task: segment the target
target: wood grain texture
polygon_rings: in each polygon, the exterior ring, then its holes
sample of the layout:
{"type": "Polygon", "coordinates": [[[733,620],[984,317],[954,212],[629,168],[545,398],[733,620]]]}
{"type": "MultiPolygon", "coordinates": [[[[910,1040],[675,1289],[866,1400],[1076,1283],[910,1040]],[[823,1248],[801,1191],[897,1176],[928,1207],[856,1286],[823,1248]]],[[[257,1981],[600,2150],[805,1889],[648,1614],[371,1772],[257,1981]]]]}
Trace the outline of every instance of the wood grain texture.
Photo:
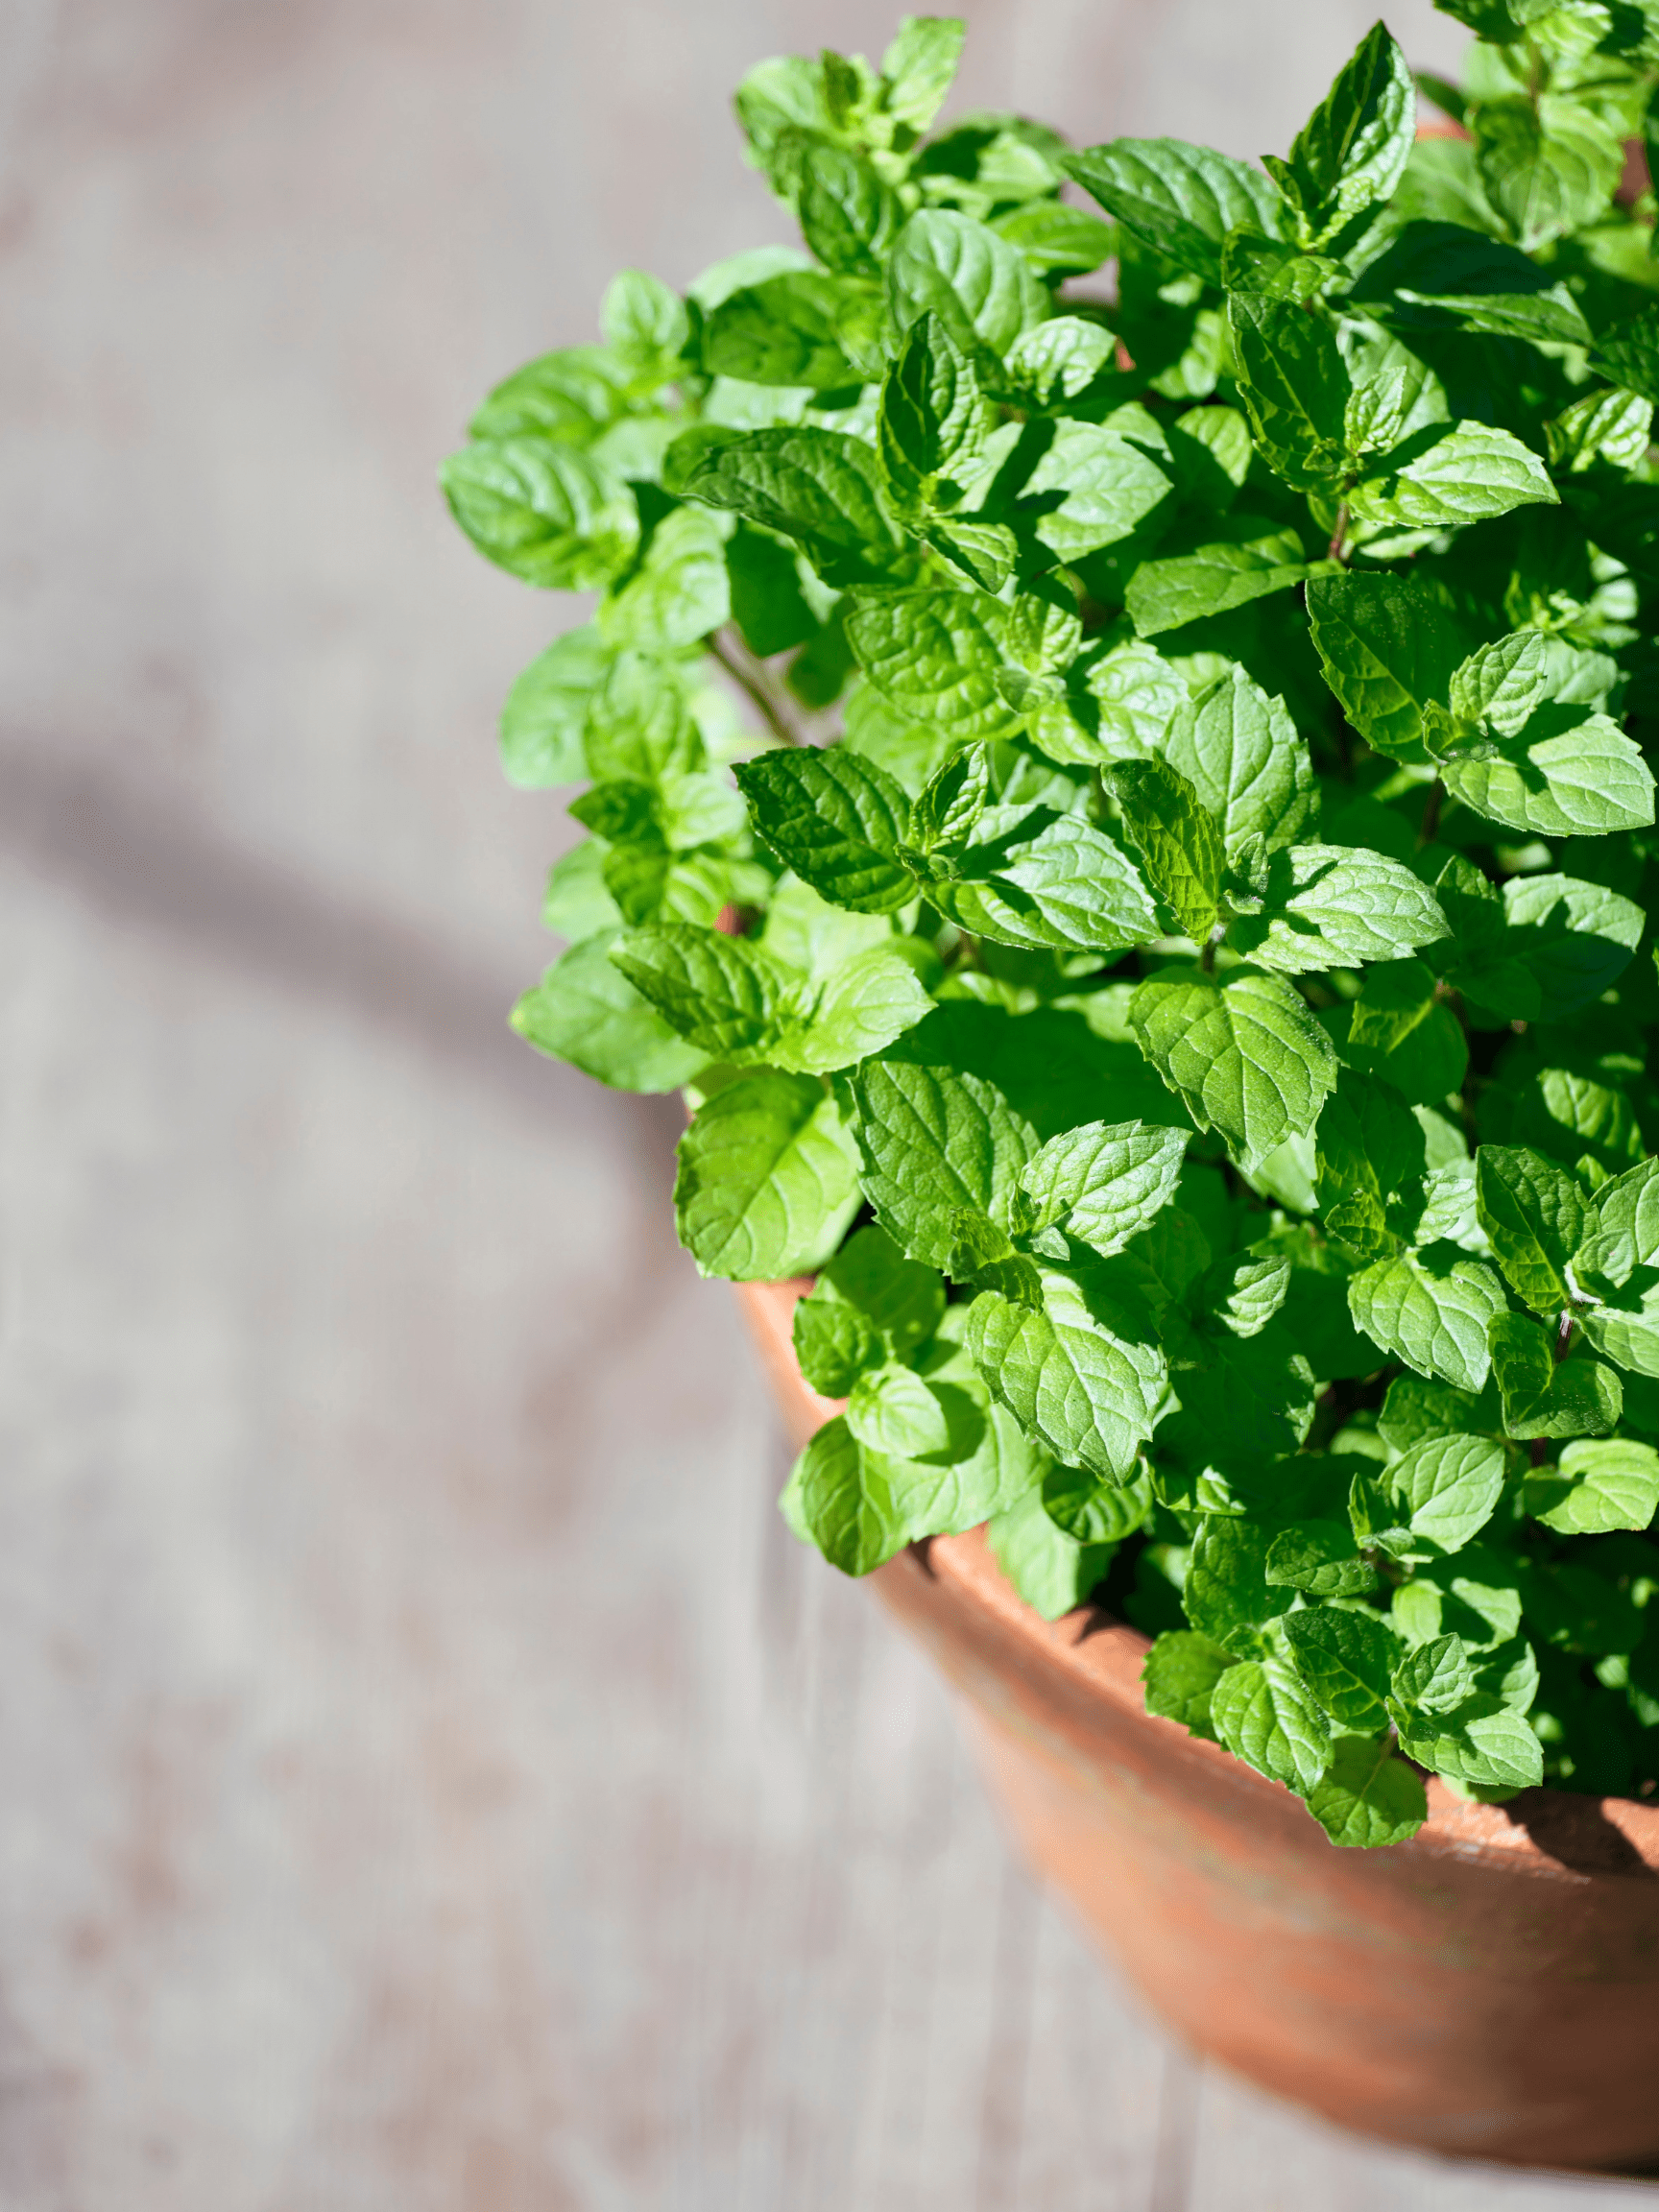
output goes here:
{"type": "MultiPolygon", "coordinates": [[[[486,381],[530,352],[589,336],[604,277],[626,262],[679,279],[778,222],[735,156],[723,97],[758,52],[883,39],[888,9],[551,7],[521,0],[20,2],[0,14],[0,2205],[16,2212],[1233,2212],[1343,2201],[1561,2212],[1618,2195],[1613,2186],[1476,2176],[1350,2146],[1193,2071],[1129,2005],[1008,1860],[936,1681],[856,1591],[795,1550],[770,1508],[784,1458],[724,1290],[698,1284],[670,1240],[665,1207],[673,1113],[613,1098],[518,1047],[500,1017],[546,953],[534,923],[539,874],[565,832],[556,801],[498,787],[490,734],[505,681],[567,613],[472,561],[438,511],[430,470],[486,381]]],[[[1176,128],[1247,151],[1285,141],[1371,12],[1185,0],[1169,8],[976,5],[968,98],[1014,97],[1086,134],[1176,128]]],[[[1439,66],[1459,35],[1416,0],[1397,25],[1439,66]]]]}

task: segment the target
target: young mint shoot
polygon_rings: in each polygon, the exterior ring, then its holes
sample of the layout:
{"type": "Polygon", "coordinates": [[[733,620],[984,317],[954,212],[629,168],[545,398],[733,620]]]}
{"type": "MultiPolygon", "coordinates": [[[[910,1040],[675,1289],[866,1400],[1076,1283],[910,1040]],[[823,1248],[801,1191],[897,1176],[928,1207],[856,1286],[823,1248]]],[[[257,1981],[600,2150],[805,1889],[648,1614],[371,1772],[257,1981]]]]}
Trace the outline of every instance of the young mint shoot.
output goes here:
{"type": "Polygon", "coordinates": [[[1646,1795],[1659,1774],[1659,1212],[1654,783],[1659,576],[1659,282],[1652,193],[1624,188],[1624,144],[1653,132],[1659,45],[1653,12],[1438,0],[1477,31],[1465,92],[1424,81],[1464,134],[1418,137],[1414,80],[1379,23],[1285,156],[1251,163],[1166,137],[1083,148],[1012,113],[940,122],[964,36],[955,19],[906,17],[879,65],[832,53],[761,62],[735,94],[747,152],[804,240],[718,262],[685,291],[628,271],[605,297],[601,341],[543,354],[490,394],[442,479],[454,517],[483,554],[530,585],[595,595],[512,687],[501,725],[505,770],[520,785],[584,785],[543,913],[567,949],[513,1014],[529,1042],[618,1089],[686,1094],[675,1203],[681,1238],[707,1275],[816,1279],[794,1326],[805,1382],[844,1407],[802,1454],[781,1503],[792,1528],[854,1575],[919,1539],[980,1526],[1023,1599],[1049,1620],[1094,1598],[1151,1634],[1147,1705],[1293,1791],[1336,1845],[1387,1845],[1426,1818],[1425,1772],[1482,1800],[1539,1786],[1646,1795]]]}

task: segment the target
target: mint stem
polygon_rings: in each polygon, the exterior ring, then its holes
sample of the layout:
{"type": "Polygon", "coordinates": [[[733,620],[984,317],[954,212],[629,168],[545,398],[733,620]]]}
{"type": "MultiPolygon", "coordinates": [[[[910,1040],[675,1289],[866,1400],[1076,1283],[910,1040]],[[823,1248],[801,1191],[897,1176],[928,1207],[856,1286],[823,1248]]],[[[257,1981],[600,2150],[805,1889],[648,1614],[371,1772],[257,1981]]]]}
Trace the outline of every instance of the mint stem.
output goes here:
{"type": "Polygon", "coordinates": [[[708,640],[708,648],[750,698],[776,737],[784,745],[797,746],[803,742],[802,736],[787,718],[762,669],[733,637],[716,631],[708,640]]]}

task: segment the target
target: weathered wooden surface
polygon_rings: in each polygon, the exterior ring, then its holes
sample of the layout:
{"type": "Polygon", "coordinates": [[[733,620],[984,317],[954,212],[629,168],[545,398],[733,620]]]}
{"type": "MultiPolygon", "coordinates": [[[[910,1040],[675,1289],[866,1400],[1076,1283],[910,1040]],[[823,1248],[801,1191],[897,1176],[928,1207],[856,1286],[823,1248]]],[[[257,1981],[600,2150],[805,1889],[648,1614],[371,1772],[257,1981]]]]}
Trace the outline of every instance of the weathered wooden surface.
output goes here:
{"type": "MultiPolygon", "coordinates": [[[[719,101],[743,62],[769,47],[881,41],[887,10],[451,0],[15,1],[0,13],[0,805],[4,1064],[0,1222],[0,2206],[19,2212],[1257,2212],[1306,2205],[1554,2212],[1623,2199],[1621,2184],[1474,2174],[1344,2142],[1197,2070],[1165,2044],[1008,1861],[937,1685],[859,1594],[795,1551],[769,1508],[782,1455],[728,1302],[674,1252],[664,1210],[673,1118],[537,1063],[501,1029],[503,1007],[542,956],[533,908],[559,805],[497,786],[489,732],[503,682],[548,632],[548,607],[469,559],[435,507],[429,469],[485,380],[533,349],[588,335],[603,277],[626,260],[679,277],[775,226],[727,132],[719,101]]],[[[968,97],[1014,96],[1088,136],[1172,128],[1250,152],[1283,142],[1369,15],[1364,4],[1038,5],[977,8],[968,97]]],[[[1445,61],[1457,34],[1418,0],[1396,19],[1423,60],[1445,61]]]]}

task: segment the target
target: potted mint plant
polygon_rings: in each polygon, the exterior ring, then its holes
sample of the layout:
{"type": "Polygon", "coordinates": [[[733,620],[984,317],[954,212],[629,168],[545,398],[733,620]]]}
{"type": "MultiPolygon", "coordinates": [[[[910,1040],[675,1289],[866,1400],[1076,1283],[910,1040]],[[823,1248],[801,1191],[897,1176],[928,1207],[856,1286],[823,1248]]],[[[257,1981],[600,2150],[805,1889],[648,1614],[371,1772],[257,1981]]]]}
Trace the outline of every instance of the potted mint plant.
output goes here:
{"type": "MultiPolygon", "coordinates": [[[[1659,1161],[1647,1050],[1659,1001],[1650,926],[1659,488],[1648,444],[1659,375],[1652,195],[1618,196],[1659,74],[1659,16],[1575,1],[1441,0],[1478,33],[1464,91],[1424,81],[1458,133],[1418,138],[1414,81],[1379,23],[1284,157],[1252,164],[1168,138],[1070,150],[1053,131],[1001,112],[938,123],[963,36],[955,20],[907,17],[879,67],[833,54],[761,63],[735,95],[748,150],[804,238],[716,264],[682,294],[630,272],[606,296],[603,340],[539,358],[489,395],[443,478],[453,515],[482,553],[529,584],[599,595],[513,685],[501,725],[506,773],[524,785],[585,784],[543,912],[569,946],[513,1014],[522,1035],[607,1084],[687,1097],[675,1202],[680,1237],[704,1273],[748,1284],[815,1277],[792,1320],[800,1378],[833,1407],[796,1463],[781,1503],[792,1528],[854,1575],[980,1526],[1032,1636],[1090,1600],[1144,1652],[1145,1742],[1197,1744],[1207,1787],[1240,1761],[1312,1839],[1420,1864],[1433,1800],[1478,1857],[1521,1792],[1642,1806],[1659,1774],[1659,1161]]],[[[1639,2104],[1560,2140],[1601,2156],[1659,2134],[1639,2104]]]]}

